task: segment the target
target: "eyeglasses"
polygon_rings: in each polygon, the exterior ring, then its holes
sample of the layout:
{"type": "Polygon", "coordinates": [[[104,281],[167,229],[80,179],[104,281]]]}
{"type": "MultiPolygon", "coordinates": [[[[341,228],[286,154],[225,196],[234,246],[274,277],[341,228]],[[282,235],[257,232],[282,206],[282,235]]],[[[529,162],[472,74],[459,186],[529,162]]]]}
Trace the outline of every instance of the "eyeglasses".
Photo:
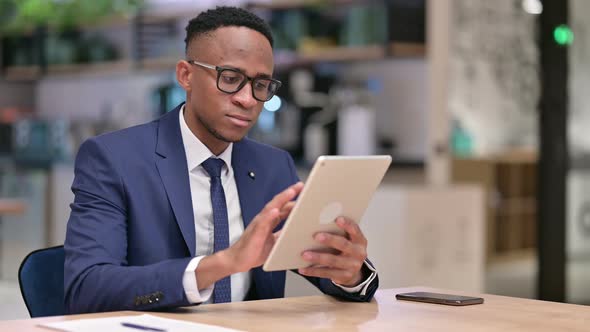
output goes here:
{"type": "Polygon", "coordinates": [[[232,94],[241,90],[249,80],[251,82],[252,94],[255,99],[262,102],[269,101],[276,93],[282,84],[281,82],[275,79],[264,77],[249,77],[242,72],[236,69],[211,65],[193,60],[187,60],[188,64],[196,65],[215,70],[217,71],[217,88],[224,93],[232,94]]]}

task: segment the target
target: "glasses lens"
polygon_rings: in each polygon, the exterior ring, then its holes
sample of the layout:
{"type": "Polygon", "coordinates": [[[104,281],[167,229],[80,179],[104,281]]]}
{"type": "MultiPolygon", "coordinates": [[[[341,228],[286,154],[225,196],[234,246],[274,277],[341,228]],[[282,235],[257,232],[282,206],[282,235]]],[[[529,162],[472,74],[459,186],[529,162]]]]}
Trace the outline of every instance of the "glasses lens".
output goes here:
{"type": "Polygon", "coordinates": [[[274,96],[278,89],[280,85],[277,81],[270,79],[262,78],[258,78],[253,80],[253,89],[254,97],[259,100],[264,101],[268,101],[274,96]]]}
{"type": "Polygon", "coordinates": [[[242,73],[229,69],[225,69],[219,73],[218,80],[218,85],[219,89],[227,93],[233,93],[238,91],[242,86],[242,82],[247,78],[242,73]]]}

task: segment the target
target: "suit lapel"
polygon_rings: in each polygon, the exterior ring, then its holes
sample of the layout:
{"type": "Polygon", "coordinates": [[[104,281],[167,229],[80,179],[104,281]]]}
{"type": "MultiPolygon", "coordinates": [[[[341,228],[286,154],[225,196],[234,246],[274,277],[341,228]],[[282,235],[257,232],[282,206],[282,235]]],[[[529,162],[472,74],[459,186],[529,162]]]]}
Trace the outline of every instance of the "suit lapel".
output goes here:
{"type": "Polygon", "coordinates": [[[171,206],[185,242],[192,256],[195,256],[196,247],[194,217],[191,196],[187,163],[184,147],[180,130],[179,119],[180,105],[176,109],[163,116],[159,121],[156,153],[160,156],[155,163],[164,185],[171,206]]]}
{"type": "MultiPolygon", "coordinates": [[[[252,143],[249,139],[245,138],[239,142],[234,144],[232,159],[232,165],[238,191],[244,226],[248,227],[253,218],[257,215],[267,202],[266,201],[269,188],[267,179],[264,178],[265,174],[263,163],[252,147],[252,143]],[[250,177],[250,172],[254,173],[254,178],[250,177]]],[[[273,272],[266,272],[262,270],[262,266],[252,269],[256,291],[257,299],[267,299],[280,297],[284,295],[285,271],[273,272]]]]}
{"type": "Polygon", "coordinates": [[[248,139],[244,138],[240,142],[234,143],[232,155],[232,166],[237,187],[244,226],[246,228],[252,220],[259,212],[263,205],[259,204],[261,194],[260,185],[261,182],[255,178],[256,174],[260,175],[258,171],[259,169],[253,162],[253,158],[248,158],[248,139]],[[253,173],[254,177],[249,176],[253,173]]]}

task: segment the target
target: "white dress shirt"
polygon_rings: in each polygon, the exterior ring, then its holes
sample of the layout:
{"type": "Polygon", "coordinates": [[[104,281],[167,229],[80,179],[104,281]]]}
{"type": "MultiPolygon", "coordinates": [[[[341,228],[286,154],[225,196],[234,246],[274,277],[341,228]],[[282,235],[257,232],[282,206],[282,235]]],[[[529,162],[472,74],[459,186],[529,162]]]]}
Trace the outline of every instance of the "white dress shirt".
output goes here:
{"type": "MultiPolygon", "coordinates": [[[[214,225],[210,192],[210,177],[200,164],[212,156],[224,160],[221,176],[222,185],[225,193],[229,226],[230,246],[236,242],[244,231],[244,227],[238,193],[231,162],[233,146],[232,142],[220,155],[216,156],[191,132],[184,118],[184,106],[182,106],[179,115],[181,134],[185,151],[188,169],[196,236],[196,257],[191,260],[187,266],[184,273],[182,283],[188,301],[192,303],[210,303],[214,285],[200,291],[198,287],[195,272],[201,259],[213,253],[214,225]]],[[[244,300],[251,284],[251,272],[244,272],[231,275],[231,301],[235,302],[244,300]]],[[[336,284],[337,286],[350,293],[360,292],[364,296],[370,283],[377,275],[375,270],[369,263],[364,264],[372,273],[365,281],[354,287],[346,287],[336,284]]]]}
{"type": "MultiPolygon", "coordinates": [[[[179,113],[180,128],[187,161],[194,219],[196,236],[196,257],[189,262],[183,277],[183,286],[188,300],[192,303],[210,302],[214,284],[206,289],[199,291],[195,275],[195,271],[201,259],[206,256],[213,254],[214,225],[210,192],[210,177],[201,165],[207,159],[215,156],[189,129],[183,116],[184,110],[184,105],[179,113]]],[[[225,195],[228,215],[230,244],[233,245],[243,233],[244,227],[237,188],[231,163],[233,144],[230,144],[226,150],[216,157],[224,161],[221,174],[221,180],[225,195]]],[[[231,294],[232,302],[243,300],[249,289],[251,282],[250,271],[231,275],[231,294]]]]}

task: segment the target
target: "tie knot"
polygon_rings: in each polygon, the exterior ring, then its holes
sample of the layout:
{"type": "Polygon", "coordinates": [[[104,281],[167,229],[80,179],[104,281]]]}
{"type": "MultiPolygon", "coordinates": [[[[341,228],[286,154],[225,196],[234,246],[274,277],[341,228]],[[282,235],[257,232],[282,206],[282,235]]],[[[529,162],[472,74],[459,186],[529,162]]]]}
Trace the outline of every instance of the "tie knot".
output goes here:
{"type": "Polygon", "coordinates": [[[208,159],[201,164],[206,171],[209,175],[211,177],[220,177],[221,173],[222,166],[224,165],[224,161],[222,159],[214,158],[213,157],[208,159]]]}

